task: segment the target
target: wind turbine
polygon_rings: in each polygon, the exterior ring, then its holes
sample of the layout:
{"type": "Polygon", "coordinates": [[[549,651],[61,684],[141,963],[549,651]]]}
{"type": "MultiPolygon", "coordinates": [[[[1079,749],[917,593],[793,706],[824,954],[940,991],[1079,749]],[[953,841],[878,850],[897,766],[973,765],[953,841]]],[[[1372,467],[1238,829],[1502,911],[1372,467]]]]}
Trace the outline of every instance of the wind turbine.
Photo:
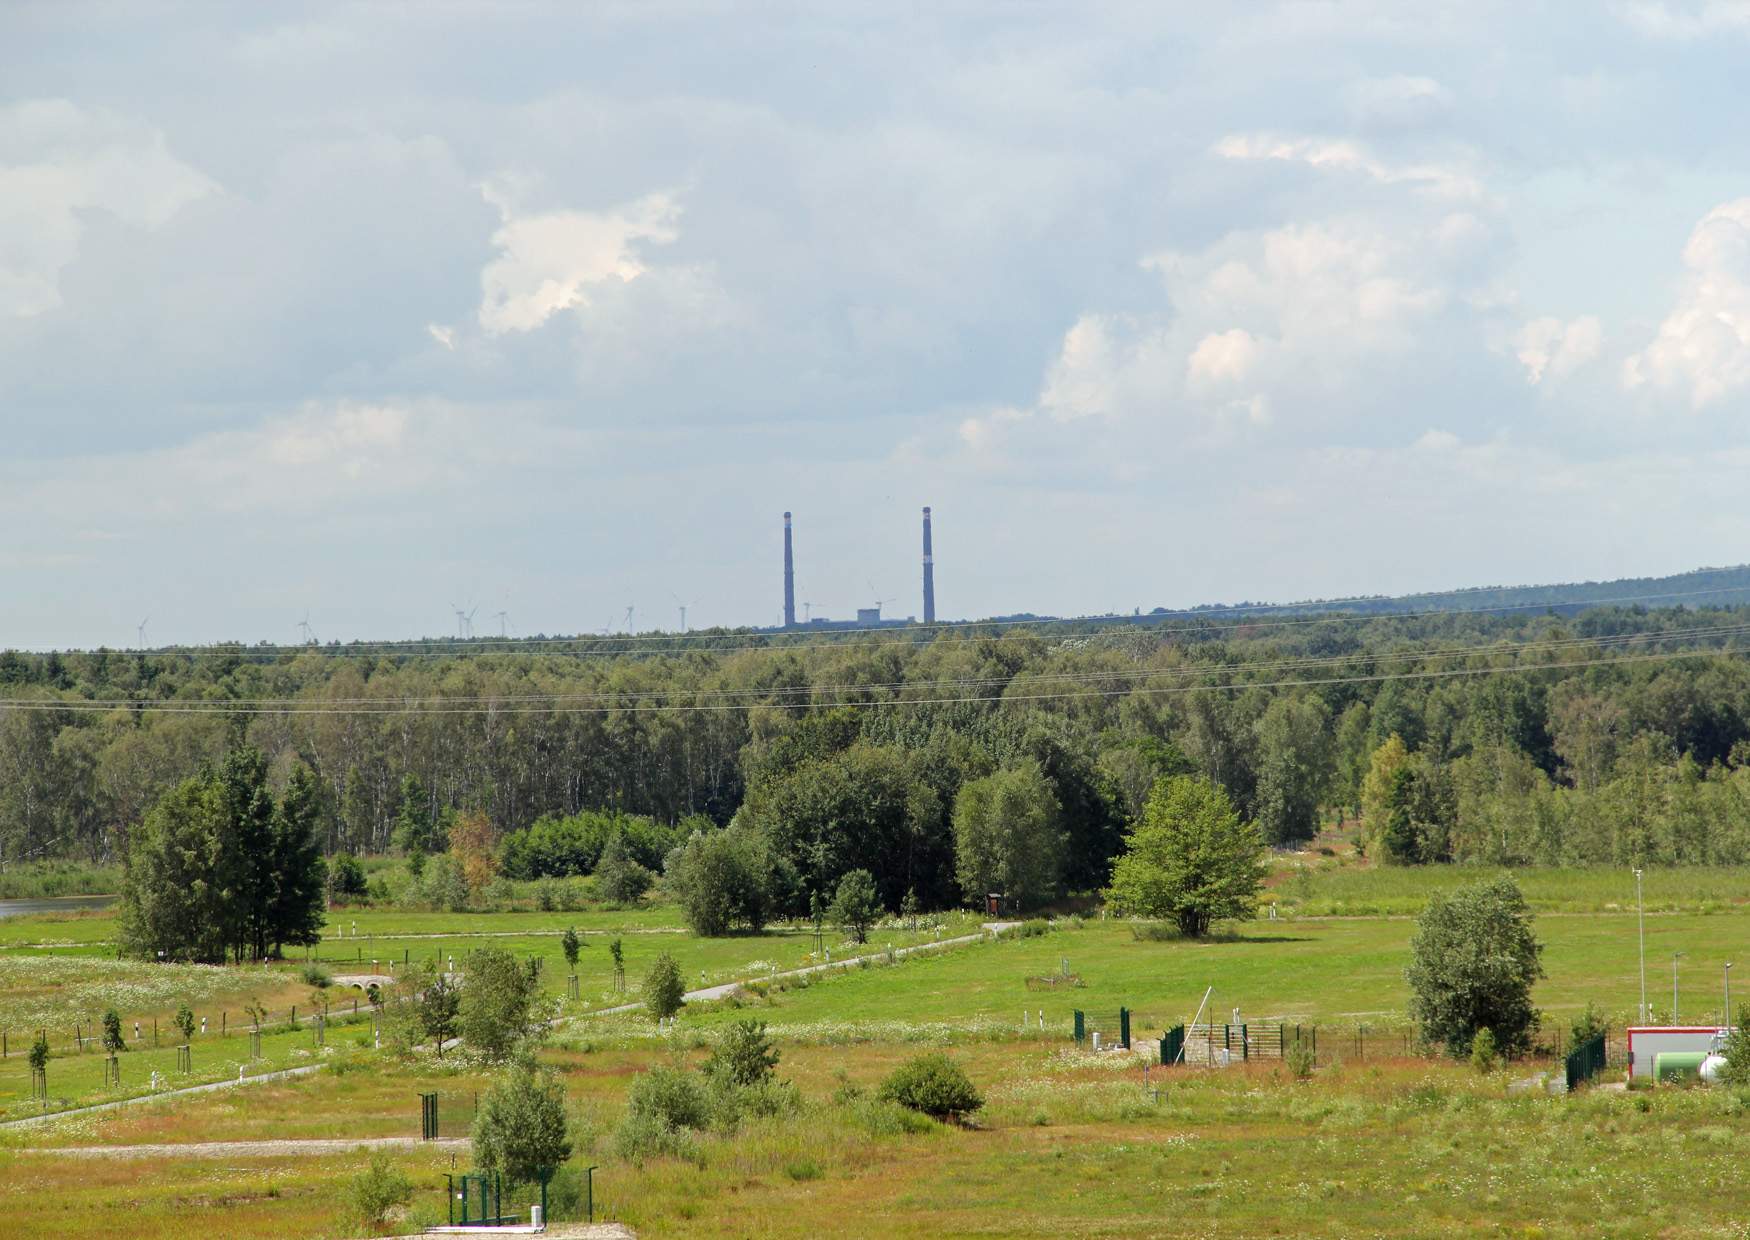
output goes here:
{"type": "Polygon", "coordinates": [[[625,610],[625,614],[624,627],[627,634],[633,633],[632,623],[635,609],[634,605],[628,605],[625,610]]]}
{"type": "Polygon", "coordinates": [[[475,631],[473,622],[478,610],[478,605],[475,605],[467,614],[465,622],[466,624],[466,635],[471,639],[474,635],[475,631]]]}
{"type": "Polygon", "coordinates": [[[140,650],[145,648],[145,630],[150,617],[148,616],[140,621],[137,627],[137,646],[140,650]]]}
{"type": "Polygon", "coordinates": [[[305,618],[296,626],[300,629],[303,645],[314,645],[318,644],[309,621],[309,614],[306,610],[305,618]]]}
{"type": "Polygon", "coordinates": [[[450,605],[456,617],[458,638],[466,637],[466,629],[468,621],[467,614],[459,607],[452,602],[450,605]]]}
{"type": "Polygon", "coordinates": [[[695,599],[690,602],[683,601],[678,594],[671,591],[671,595],[677,604],[680,618],[680,631],[683,635],[688,632],[687,613],[689,607],[695,606],[699,600],[695,599]]]}
{"type": "Polygon", "coordinates": [[[811,622],[811,609],[815,604],[809,601],[803,601],[802,605],[804,608],[804,620],[805,624],[811,622]]]}
{"type": "Polygon", "coordinates": [[[507,636],[508,620],[508,612],[505,610],[501,610],[495,613],[495,617],[499,620],[502,638],[507,636]]]}

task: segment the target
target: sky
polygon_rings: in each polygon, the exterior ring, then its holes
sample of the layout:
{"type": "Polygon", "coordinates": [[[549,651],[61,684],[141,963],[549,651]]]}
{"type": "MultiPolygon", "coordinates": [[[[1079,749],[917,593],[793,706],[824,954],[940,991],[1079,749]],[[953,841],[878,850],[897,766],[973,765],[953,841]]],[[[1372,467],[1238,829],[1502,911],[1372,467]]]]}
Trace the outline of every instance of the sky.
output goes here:
{"type": "Polygon", "coordinates": [[[1750,561],[1750,128],[1743,120],[1747,0],[1544,3],[757,4],[41,4],[12,0],[0,21],[0,648],[132,644],[217,641],[382,638],[454,633],[460,606],[483,635],[679,627],[777,623],[781,607],[781,512],[795,512],[798,601],[832,618],[884,599],[886,615],[920,614],[919,508],[934,507],[938,615],[1066,614],[1657,574],[1750,561]]]}

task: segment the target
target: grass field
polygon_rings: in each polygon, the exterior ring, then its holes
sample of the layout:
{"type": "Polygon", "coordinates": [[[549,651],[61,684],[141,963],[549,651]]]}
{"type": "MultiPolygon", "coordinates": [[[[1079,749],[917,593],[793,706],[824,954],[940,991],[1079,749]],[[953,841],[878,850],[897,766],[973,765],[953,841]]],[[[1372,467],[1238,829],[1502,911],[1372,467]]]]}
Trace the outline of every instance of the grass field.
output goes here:
{"type": "MultiPolygon", "coordinates": [[[[660,1036],[644,1016],[591,1017],[573,1005],[541,1056],[563,1075],[576,1139],[573,1166],[597,1165],[598,1204],[649,1236],[1740,1236],[1750,1194],[1737,1169],[1750,1096],[1728,1090],[1588,1091],[1570,1098],[1508,1094],[1512,1070],[1486,1075],[1442,1059],[1329,1055],[1310,1081],[1295,1081],[1280,1063],[1143,1075],[1141,1056],[1078,1054],[1069,1041],[1070,1011],[1132,1008],[1138,1039],[1189,1017],[1208,986],[1215,1018],[1405,1028],[1404,965],[1420,902],[1472,872],[1328,869],[1275,884],[1283,915],[1201,943],[1139,936],[1127,922],[1062,918],[1048,934],[981,942],[887,964],[880,949],[936,934],[875,933],[871,965],[821,979],[751,987],[734,1001],[688,1008],[676,1033],[660,1036]],[[698,1139],[689,1156],[626,1163],[611,1148],[631,1081],[656,1063],[696,1064],[724,1024],[753,1015],[770,1022],[783,1054],[778,1074],[800,1088],[801,1113],[698,1139]],[[883,1076],[926,1043],[947,1045],[989,1100],[973,1126],[900,1125],[870,1098],[883,1076]],[[1066,961],[1080,988],[1031,990],[1027,979],[1061,972],[1066,961]],[[1375,915],[1309,916],[1371,902],[1375,915]]],[[[183,1237],[190,1217],[210,1218],[230,1237],[362,1235],[344,1213],[343,1190],[361,1159],[262,1156],[98,1162],[21,1151],[28,1147],[415,1135],[420,1092],[470,1100],[491,1078],[465,1056],[400,1063],[358,1045],[365,1028],[331,1027],[327,1055],[284,1025],[267,1033],[258,1069],[325,1060],[329,1072],[70,1119],[41,1128],[0,1130],[0,1200],[35,1202],[27,1235],[183,1237]]],[[[811,931],[702,941],[680,930],[672,908],[622,913],[440,914],[361,910],[322,951],[330,971],[395,949],[457,955],[482,942],[545,958],[548,985],[562,981],[558,934],[570,923],[587,933],[582,966],[586,999],[606,1000],[606,936],[622,934],[633,988],[658,950],[674,951],[691,986],[802,963],[814,948],[811,931]]],[[[1542,871],[1521,877],[1536,906],[1547,976],[1534,995],[1553,1025],[1595,1001],[1620,1025],[1640,1000],[1634,903],[1612,899],[1622,876],[1542,871]]],[[[1661,1015],[1670,1008],[1671,953],[1680,958],[1681,1018],[1709,1022],[1720,1013],[1722,966],[1750,953],[1750,871],[1648,876],[1648,993],[1661,1015]]],[[[102,918],[78,918],[81,955],[0,953],[0,970],[46,971],[0,995],[40,1004],[64,989],[87,1003],[139,967],[104,961],[102,918]]],[[[410,1147],[393,1158],[419,1185],[417,1220],[438,1217],[450,1156],[410,1147]]],[[[101,1054],[51,1060],[52,1095],[103,1098],[101,1054]]],[[[196,1041],[197,1080],[234,1074],[244,1039],[196,1041]]],[[[29,1111],[27,1068],[19,1054],[0,1062],[0,1116],[29,1111]]],[[[128,1092],[175,1060],[168,1043],[122,1056],[128,1092]]],[[[309,993],[295,961],[246,979],[282,979],[289,999],[309,993]]],[[[4,927],[14,945],[66,922],[4,927]]],[[[977,923],[969,916],[943,925],[944,938],[977,923]]]]}

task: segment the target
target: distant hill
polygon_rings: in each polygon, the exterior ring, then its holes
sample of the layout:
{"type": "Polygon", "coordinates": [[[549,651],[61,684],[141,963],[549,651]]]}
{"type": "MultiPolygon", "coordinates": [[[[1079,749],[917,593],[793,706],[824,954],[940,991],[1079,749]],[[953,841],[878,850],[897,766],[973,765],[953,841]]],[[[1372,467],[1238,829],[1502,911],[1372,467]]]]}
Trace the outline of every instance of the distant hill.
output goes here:
{"type": "Polygon", "coordinates": [[[1464,610],[1491,611],[1548,609],[1559,612],[1574,612],[1598,605],[1644,606],[1648,608],[1726,606],[1750,603],[1750,564],[1729,567],[1705,568],[1668,576],[1613,579],[1609,581],[1516,586],[1487,586],[1391,597],[1383,596],[1307,600],[1285,603],[1252,603],[1204,605],[1181,611],[1156,607],[1151,616],[1182,615],[1217,618],[1247,614],[1290,614],[1302,612],[1346,611],[1361,614],[1395,614],[1409,612],[1464,610]]]}

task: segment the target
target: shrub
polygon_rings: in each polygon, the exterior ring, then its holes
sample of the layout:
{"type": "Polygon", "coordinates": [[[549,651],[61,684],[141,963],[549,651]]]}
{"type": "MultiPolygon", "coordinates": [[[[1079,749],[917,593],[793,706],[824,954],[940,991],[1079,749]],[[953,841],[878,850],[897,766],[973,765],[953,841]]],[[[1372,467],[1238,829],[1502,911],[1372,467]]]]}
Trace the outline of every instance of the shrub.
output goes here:
{"type": "Polygon", "coordinates": [[[654,1067],[634,1079],[627,1101],[627,1117],[639,1116],[653,1118],[672,1128],[703,1129],[709,1126],[711,1115],[711,1098],[705,1082],[699,1075],[678,1068],[654,1067]]]}
{"type": "Polygon", "coordinates": [[[822,1177],[823,1173],[819,1165],[811,1158],[802,1158],[786,1164],[785,1173],[793,1182],[804,1182],[816,1180],[822,1177]]]}
{"type": "Polygon", "coordinates": [[[390,1211],[411,1201],[413,1193],[413,1185],[406,1175],[392,1165],[387,1153],[379,1151],[372,1154],[369,1165],[348,1183],[345,1194],[349,1209],[364,1228],[379,1229],[386,1221],[390,1211]]]}
{"type": "Polygon", "coordinates": [[[1315,1054],[1309,1041],[1297,1039],[1289,1047],[1285,1055],[1286,1065],[1296,1080],[1306,1080],[1313,1074],[1315,1066],[1315,1054]]]}
{"type": "Polygon", "coordinates": [[[304,966],[301,973],[302,979],[307,985],[320,989],[329,987],[333,980],[331,973],[319,963],[309,963],[304,966]]]}
{"type": "Polygon", "coordinates": [[[533,1183],[565,1162],[573,1152],[568,1133],[564,1087],[549,1071],[537,1070],[531,1062],[523,1062],[493,1084],[483,1099],[471,1133],[476,1164],[484,1170],[501,1172],[514,1182],[533,1183]]]}
{"type": "Polygon", "coordinates": [[[1051,930],[1051,924],[1046,918],[1032,918],[1023,922],[1014,932],[1015,937],[1023,938],[1042,937],[1051,930]]]}
{"type": "Polygon", "coordinates": [[[1720,1078],[1725,1083],[1738,1086],[1750,1085],[1750,1006],[1740,1006],[1737,1021],[1728,1034],[1720,1051],[1727,1061],[1720,1071],[1720,1078]]]}
{"type": "Polygon", "coordinates": [[[660,1021],[676,1014],[684,1003],[684,986],[678,965],[670,953],[662,952],[653,964],[644,982],[645,1003],[653,1018],[660,1021]]]}
{"type": "Polygon", "coordinates": [[[1569,1045],[1567,1049],[1571,1052],[1595,1038],[1606,1033],[1608,1026],[1601,1011],[1589,1001],[1584,1011],[1574,1019],[1570,1029],[1569,1045]]]}
{"type": "Polygon", "coordinates": [[[1485,1073],[1492,1072],[1498,1065],[1500,1056],[1495,1035],[1491,1029],[1485,1027],[1478,1030],[1473,1038],[1470,1053],[1470,1061],[1477,1071],[1485,1073]]]}
{"type": "Polygon", "coordinates": [[[959,1119],[982,1108],[984,1100],[961,1067],[943,1053],[935,1052],[915,1057],[895,1070],[882,1085],[879,1098],[939,1119],[959,1119]]]}
{"type": "Polygon", "coordinates": [[[332,892],[337,895],[365,895],[368,889],[367,879],[362,866],[355,857],[347,853],[339,853],[330,861],[328,872],[332,892]]]}
{"type": "Polygon", "coordinates": [[[704,1066],[707,1075],[732,1085],[753,1086],[770,1079],[780,1058],[768,1034],[765,1022],[749,1018],[729,1026],[718,1040],[704,1066]]]}
{"type": "Polygon", "coordinates": [[[196,1025],[196,1017],[188,1004],[184,1001],[178,1008],[173,1019],[174,1024],[181,1032],[185,1043],[191,1042],[196,1025]]]}
{"type": "Polygon", "coordinates": [[[636,904],[650,888],[654,880],[652,873],[632,858],[622,833],[616,832],[609,840],[594,871],[598,891],[602,898],[614,904],[636,904]]]}
{"type": "Polygon", "coordinates": [[[628,1114],[616,1131],[613,1142],[613,1151],[617,1157],[635,1166],[641,1166],[650,1159],[661,1157],[674,1157],[696,1162],[700,1158],[696,1142],[691,1132],[665,1125],[658,1118],[648,1115],[628,1114]]]}

